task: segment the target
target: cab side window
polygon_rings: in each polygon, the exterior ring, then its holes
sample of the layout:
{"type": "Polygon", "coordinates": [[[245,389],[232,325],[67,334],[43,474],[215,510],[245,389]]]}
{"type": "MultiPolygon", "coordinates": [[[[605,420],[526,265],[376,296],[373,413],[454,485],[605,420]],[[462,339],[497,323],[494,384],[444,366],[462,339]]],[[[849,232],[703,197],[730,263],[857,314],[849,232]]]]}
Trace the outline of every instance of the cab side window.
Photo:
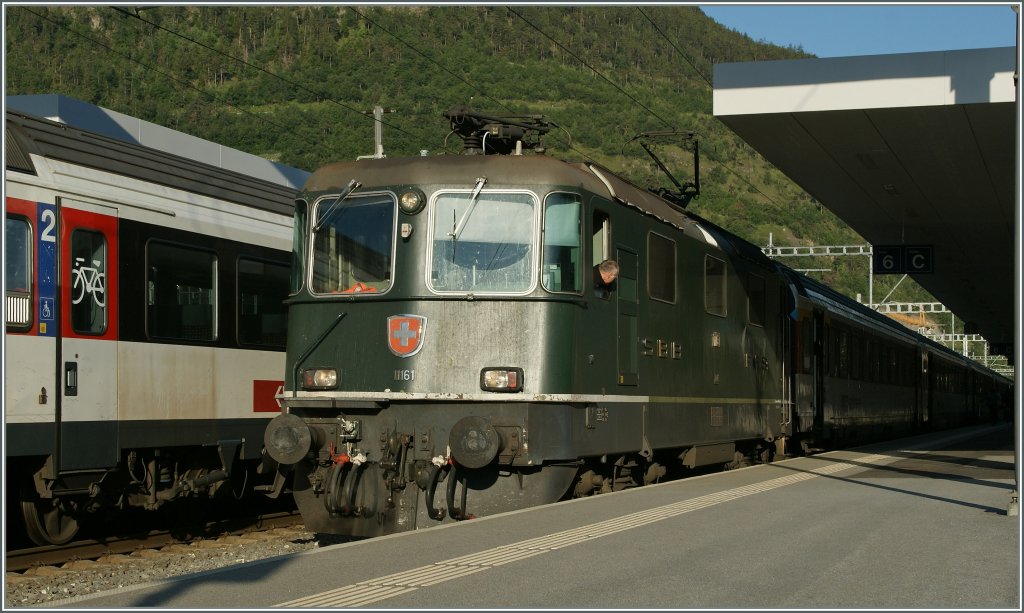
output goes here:
{"type": "Polygon", "coordinates": [[[598,298],[609,299],[611,292],[614,288],[614,281],[610,284],[605,283],[598,269],[599,265],[606,260],[611,259],[612,248],[611,223],[609,215],[601,210],[595,209],[593,213],[591,229],[591,238],[594,293],[598,298]]]}
{"type": "Polygon", "coordinates": [[[578,195],[567,193],[552,193],[545,200],[543,234],[544,238],[543,255],[542,280],[544,288],[551,292],[579,293],[582,288],[582,236],[580,216],[582,204],[578,195]]]}
{"type": "Polygon", "coordinates": [[[592,234],[592,266],[596,266],[606,259],[610,258],[611,246],[611,227],[609,215],[599,210],[595,210],[593,215],[592,234]]]}

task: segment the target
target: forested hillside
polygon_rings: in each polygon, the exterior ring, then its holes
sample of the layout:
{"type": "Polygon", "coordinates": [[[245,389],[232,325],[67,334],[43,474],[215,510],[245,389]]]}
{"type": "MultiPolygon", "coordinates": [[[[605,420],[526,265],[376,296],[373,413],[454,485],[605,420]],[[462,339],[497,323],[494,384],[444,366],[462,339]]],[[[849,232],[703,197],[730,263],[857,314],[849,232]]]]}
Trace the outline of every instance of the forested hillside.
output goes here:
{"type": "MultiPolygon", "coordinates": [[[[459,150],[442,112],[458,104],[497,114],[541,114],[561,127],[544,138],[548,154],[570,160],[593,159],[648,187],[672,187],[632,137],[643,131],[678,129],[694,131],[700,143],[702,195],[689,206],[693,211],[761,246],[772,235],[777,245],[858,244],[865,242],[712,117],[712,80],[714,63],[809,57],[800,50],[757,43],[708,19],[697,7],[661,6],[366,7],[362,6],[154,6],[144,7],[7,5],[6,10],[6,95],[59,93],[310,171],[325,163],[374,153],[372,107],[385,107],[383,142],[388,157],[459,150]]],[[[867,294],[867,259],[848,258],[822,262],[788,261],[793,266],[833,269],[815,276],[849,294],[867,294]]],[[[679,147],[666,142],[657,152],[681,180],[689,180],[693,158],[679,147]]],[[[931,300],[908,279],[890,300],[931,300]]],[[[875,281],[875,298],[882,298],[896,278],[875,281]]]]}

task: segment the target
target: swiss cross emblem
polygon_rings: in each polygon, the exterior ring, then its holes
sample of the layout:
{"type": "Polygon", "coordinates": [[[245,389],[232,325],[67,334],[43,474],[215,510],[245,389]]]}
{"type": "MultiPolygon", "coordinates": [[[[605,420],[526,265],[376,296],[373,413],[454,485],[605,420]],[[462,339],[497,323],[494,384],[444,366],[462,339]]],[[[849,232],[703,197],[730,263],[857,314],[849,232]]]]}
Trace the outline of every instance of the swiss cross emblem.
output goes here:
{"type": "Polygon", "coordinates": [[[409,357],[416,354],[422,347],[422,340],[425,329],[426,317],[411,315],[394,315],[387,318],[388,345],[391,352],[400,357],[409,357]]]}

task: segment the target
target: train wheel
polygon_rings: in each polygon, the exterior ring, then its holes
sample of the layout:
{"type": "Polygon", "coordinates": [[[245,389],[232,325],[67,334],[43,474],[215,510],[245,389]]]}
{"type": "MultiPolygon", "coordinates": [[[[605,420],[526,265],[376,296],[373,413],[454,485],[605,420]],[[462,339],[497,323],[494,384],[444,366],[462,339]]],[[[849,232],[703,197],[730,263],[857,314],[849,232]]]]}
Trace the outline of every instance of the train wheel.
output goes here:
{"type": "Polygon", "coordinates": [[[32,541],[39,545],[59,545],[64,544],[72,540],[78,532],[79,528],[77,520],[66,512],[56,500],[39,498],[34,492],[30,495],[21,495],[21,508],[27,534],[32,541]]]}

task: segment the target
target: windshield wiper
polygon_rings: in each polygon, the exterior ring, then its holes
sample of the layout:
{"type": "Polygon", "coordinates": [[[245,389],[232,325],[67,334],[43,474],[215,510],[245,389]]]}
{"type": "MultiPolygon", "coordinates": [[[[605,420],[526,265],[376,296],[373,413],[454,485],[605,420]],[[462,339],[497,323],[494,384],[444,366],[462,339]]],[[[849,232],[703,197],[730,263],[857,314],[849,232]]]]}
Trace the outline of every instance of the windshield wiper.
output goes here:
{"type": "Polygon", "coordinates": [[[448,233],[452,238],[453,242],[458,240],[459,237],[464,229],[469,217],[473,211],[478,197],[484,185],[487,181],[487,177],[481,177],[476,179],[476,185],[471,197],[469,207],[457,224],[453,224],[453,231],[448,233]]]}
{"type": "Polygon", "coordinates": [[[314,226],[313,232],[316,233],[323,227],[333,214],[336,208],[355,190],[361,187],[361,183],[354,179],[352,179],[339,195],[337,199],[332,203],[324,214],[319,218],[314,226]]]}

